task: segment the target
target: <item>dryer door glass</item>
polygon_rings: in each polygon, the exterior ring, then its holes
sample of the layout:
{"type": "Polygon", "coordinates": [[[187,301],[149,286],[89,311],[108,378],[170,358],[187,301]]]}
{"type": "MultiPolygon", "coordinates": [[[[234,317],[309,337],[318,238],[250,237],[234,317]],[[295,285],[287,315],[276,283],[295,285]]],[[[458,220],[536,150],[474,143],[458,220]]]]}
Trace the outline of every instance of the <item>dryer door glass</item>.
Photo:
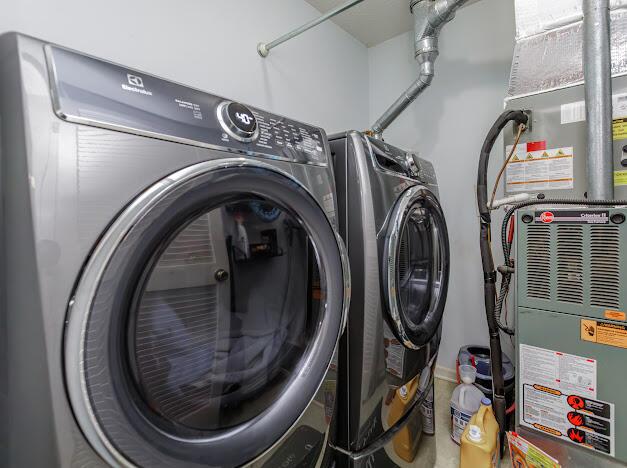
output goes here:
{"type": "Polygon", "coordinates": [[[386,271],[388,304],[392,315],[392,326],[405,344],[413,348],[424,346],[436,332],[440,324],[446,299],[449,269],[449,251],[447,229],[442,211],[434,195],[426,189],[412,188],[402,197],[395,212],[396,219],[390,228],[392,232],[388,237],[388,255],[393,256],[393,262],[387,263],[394,266],[394,271],[386,271]]]}
{"type": "Polygon", "coordinates": [[[300,219],[277,204],[243,195],[193,218],[159,248],[131,318],[129,357],[133,365],[135,381],[147,405],[165,420],[196,430],[216,430],[236,426],[260,414],[283,392],[306,353],[322,314],[320,299],[326,296],[326,285],[320,283],[320,269],[314,247],[300,219]]]}
{"type": "Polygon", "coordinates": [[[305,188],[288,176],[265,165],[238,160],[228,165],[222,161],[202,163],[174,174],[151,187],[120,215],[95,249],[79,283],[68,322],[65,357],[68,387],[75,415],[92,446],[112,465],[161,466],[239,466],[257,459],[296,426],[305,424],[323,440],[333,409],[318,390],[332,380],[329,369],[344,322],[347,304],[348,274],[343,247],[323,209],[305,188]]]}

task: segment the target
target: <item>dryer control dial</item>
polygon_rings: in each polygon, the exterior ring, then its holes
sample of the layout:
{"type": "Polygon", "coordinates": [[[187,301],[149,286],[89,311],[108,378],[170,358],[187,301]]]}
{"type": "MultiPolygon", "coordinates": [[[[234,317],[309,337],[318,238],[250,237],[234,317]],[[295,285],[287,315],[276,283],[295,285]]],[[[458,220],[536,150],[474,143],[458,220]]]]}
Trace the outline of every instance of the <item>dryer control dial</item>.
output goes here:
{"type": "Polygon", "coordinates": [[[242,142],[252,142],[259,136],[259,130],[256,117],[250,109],[242,104],[227,101],[221,103],[218,107],[217,112],[217,116],[221,126],[224,131],[233,138],[242,142]]]}

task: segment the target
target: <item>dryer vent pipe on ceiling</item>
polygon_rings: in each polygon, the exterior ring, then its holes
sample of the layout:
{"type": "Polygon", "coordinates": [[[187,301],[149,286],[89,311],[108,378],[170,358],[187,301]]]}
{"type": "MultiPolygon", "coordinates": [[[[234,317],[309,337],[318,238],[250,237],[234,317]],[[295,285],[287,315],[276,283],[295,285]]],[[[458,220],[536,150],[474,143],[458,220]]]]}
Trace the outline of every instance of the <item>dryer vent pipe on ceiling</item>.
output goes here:
{"type": "Polygon", "coordinates": [[[439,53],[438,46],[438,37],[443,26],[454,17],[456,11],[469,0],[411,0],[410,7],[414,16],[415,30],[415,57],[420,67],[418,79],[414,82],[374,124],[371,131],[378,139],[389,126],[432,82],[435,70],[434,63],[439,53]]]}

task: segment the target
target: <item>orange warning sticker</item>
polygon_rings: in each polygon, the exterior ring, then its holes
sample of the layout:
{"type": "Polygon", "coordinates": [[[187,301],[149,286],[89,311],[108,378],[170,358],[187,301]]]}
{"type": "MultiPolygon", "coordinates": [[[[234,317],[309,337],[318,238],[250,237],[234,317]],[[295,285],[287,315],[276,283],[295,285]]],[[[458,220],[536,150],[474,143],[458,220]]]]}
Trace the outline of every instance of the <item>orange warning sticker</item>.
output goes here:
{"type": "Polygon", "coordinates": [[[604,314],[605,318],[609,320],[626,321],[627,319],[625,312],[618,311],[612,310],[606,310],[604,314]]]}
{"type": "Polygon", "coordinates": [[[581,319],[580,336],[581,340],[609,346],[627,349],[627,325],[616,324],[612,323],[585,319],[581,319]]]}
{"type": "Polygon", "coordinates": [[[544,432],[548,433],[557,437],[559,437],[563,435],[559,430],[546,426],[539,424],[535,423],[537,424],[533,424],[533,427],[544,432]]]}
{"type": "Polygon", "coordinates": [[[535,385],[532,386],[537,390],[559,396],[563,393],[559,391],[545,386],[535,384],[535,385]]]}

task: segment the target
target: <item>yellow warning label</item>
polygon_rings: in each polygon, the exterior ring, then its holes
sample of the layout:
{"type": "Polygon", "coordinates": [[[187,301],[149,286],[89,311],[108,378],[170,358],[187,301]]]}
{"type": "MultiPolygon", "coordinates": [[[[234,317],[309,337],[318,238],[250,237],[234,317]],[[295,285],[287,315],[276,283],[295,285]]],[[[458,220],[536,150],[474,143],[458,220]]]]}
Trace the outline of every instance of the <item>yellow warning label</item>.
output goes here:
{"type": "Polygon", "coordinates": [[[627,170],[623,170],[621,171],[614,171],[614,185],[617,186],[622,186],[627,185],[627,170]]]}
{"type": "Polygon", "coordinates": [[[620,140],[627,139],[627,118],[623,118],[619,119],[613,119],[613,140],[620,140]]]}
{"type": "Polygon", "coordinates": [[[615,347],[627,349],[627,326],[613,323],[597,321],[593,320],[581,319],[581,323],[580,336],[581,340],[615,347]]]}

